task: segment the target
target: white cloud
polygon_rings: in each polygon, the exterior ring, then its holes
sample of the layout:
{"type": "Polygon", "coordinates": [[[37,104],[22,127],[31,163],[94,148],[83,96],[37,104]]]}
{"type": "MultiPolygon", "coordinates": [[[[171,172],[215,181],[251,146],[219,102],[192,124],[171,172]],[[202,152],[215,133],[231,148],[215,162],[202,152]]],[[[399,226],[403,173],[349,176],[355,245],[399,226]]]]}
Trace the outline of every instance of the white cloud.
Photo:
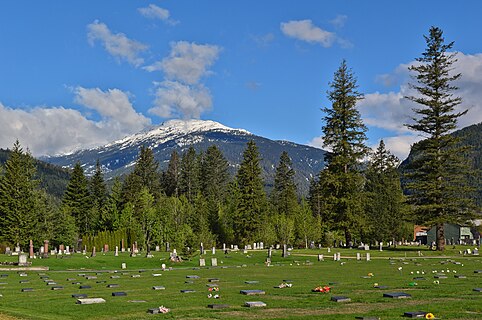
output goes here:
{"type": "Polygon", "coordinates": [[[323,136],[316,136],[318,137],[314,137],[309,143],[308,141],[308,145],[317,148],[322,149],[327,151],[331,151],[331,148],[327,147],[324,147],[324,140],[323,136]]]}
{"type": "Polygon", "coordinates": [[[185,41],[178,41],[180,42],[171,43],[171,51],[169,56],[160,61],[146,67],[145,68],[148,72],[157,71],[163,71],[167,79],[175,81],[180,81],[191,85],[199,82],[201,78],[209,73],[208,69],[217,59],[221,49],[218,46],[212,45],[190,43],[185,41]]]}
{"type": "Polygon", "coordinates": [[[77,110],[61,107],[53,107],[39,106],[29,109],[23,109],[7,107],[0,103],[0,147],[11,147],[17,138],[22,145],[27,148],[36,156],[43,155],[51,155],[70,152],[74,150],[94,147],[108,143],[139,131],[150,124],[150,119],[136,113],[128,99],[127,94],[117,89],[108,90],[104,92],[98,89],[87,89],[78,87],[74,89],[75,101],[97,112],[100,116],[100,120],[92,120],[77,110]]]}
{"type": "Polygon", "coordinates": [[[139,13],[143,15],[144,17],[152,19],[158,19],[167,23],[173,25],[177,23],[177,21],[170,19],[170,14],[169,10],[159,7],[153,4],[150,4],[146,7],[140,8],[138,9],[139,13]]]}
{"type": "Polygon", "coordinates": [[[118,89],[108,89],[107,91],[103,91],[98,88],[93,88],[87,89],[82,87],[78,87],[74,89],[75,96],[75,102],[96,111],[104,118],[111,122],[117,122],[119,125],[119,131],[129,133],[136,132],[142,129],[146,126],[150,124],[150,120],[141,114],[136,112],[129,99],[128,94],[118,89]]]}
{"type": "Polygon", "coordinates": [[[88,32],[88,41],[93,46],[96,41],[100,41],[104,47],[111,55],[120,60],[125,60],[137,67],[143,64],[144,60],[139,56],[143,51],[147,50],[148,46],[134,40],[127,38],[124,34],[120,33],[115,34],[110,31],[107,25],[96,20],[87,26],[88,32]]]}
{"type": "Polygon", "coordinates": [[[201,84],[191,85],[186,84],[176,81],[171,81],[167,80],[158,84],[156,91],[156,99],[153,106],[149,111],[149,113],[157,115],[163,118],[181,117],[186,118],[200,118],[201,113],[210,110],[212,106],[212,99],[209,90],[201,84]]]}
{"type": "Polygon", "coordinates": [[[334,19],[329,22],[335,27],[338,28],[342,28],[345,24],[348,18],[346,15],[337,15],[334,19]]]}
{"type": "Polygon", "coordinates": [[[320,44],[325,47],[329,47],[333,44],[336,39],[336,35],[332,33],[315,26],[311,20],[297,20],[299,21],[292,20],[292,21],[281,23],[281,31],[287,36],[293,38],[311,43],[316,43],[320,44]]]}
{"type": "MultiPolygon", "coordinates": [[[[410,151],[412,145],[422,139],[422,137],[414,134],[409,134],[405,135],[395,136],[383,138],[387,149],[396,156],[402,161],[407,157],[410,151]]],[[[378,143],[375,147],[374,148],[378,147],[378,143]]]]}

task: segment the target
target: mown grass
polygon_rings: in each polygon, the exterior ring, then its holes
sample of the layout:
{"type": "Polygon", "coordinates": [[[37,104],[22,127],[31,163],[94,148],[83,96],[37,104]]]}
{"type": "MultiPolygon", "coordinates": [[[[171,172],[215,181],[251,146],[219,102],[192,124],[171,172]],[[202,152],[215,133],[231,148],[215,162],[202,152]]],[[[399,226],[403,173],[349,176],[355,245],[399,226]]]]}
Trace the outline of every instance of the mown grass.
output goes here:
{"type": "MultiPolygon", "coordinates": [[[[266,251],[233,252],[226,256],[217,250],[218,268],[197,268],[200,256],[194,256],[191,260],[180,263],[169,263],[167,253],[154,253],[154,258],[130,257],[125,253],[115,258],[112,252],[105,254],[99,253],[92,258],[77,254],[69,257],[32,260],[32,266],[49,266],[49,271],[27,271],[28,277],[22,277],[16,271],[0,271],[9,276],[0,278],[0,313],[20,319],[235,319],[297,319],[312,318],[335,319],[353,319],[357,316],[375,316],[384,319],[400,319],[405,311],[422,311],[431,312],[441,319],[482,319],[482,293],[474,292],[473,288],[482,287],[482,273],[473,272],[482,269],[482,258],[459,255],[460,247],[448,249],[443,255],[421,248],[422,257],[418,255],[419,248],[399,248],[395,250],[371,251],[372,261],[359,261],[355,259],[357,251],[365,255],[364,251],[346,249],[318,250],[294,250],[289,258],[281,258],[281,251],[273,251],[272,266],[265,266],[266,251]],[[90,297],[100,297],[106,300],[106,304],[90,305],[77,305],[71,295],[77,293],[86,293],[90,297]],[[208,278],[219,278],[220,299],[208,299],[208,278]],[[383,293],[401,291],[411,294],[413,298],[400,300],[384,298],[383,293]],[[65,288],[54,292],[38,274],[44,274],[65,288]],[[147,310],[162,305],[172,309],[168,314],[148,315],[147,310]],[[242,289],[258,289],[266,291],[266,296],[246,296],[239,293],[242,289]],[[262,301],[268,304],[266,308],[249,309],[243,306],[246,301],[262,301]],[[332,283],[332,293],[312,293],[311,288],[332,283]],[[351,298],[350,303],[338,303],[330,301],[332,295],[342,295],[351,298]],[[214,303],[231,305],[228,309],[216,310],[208,309],[207,305],[214,303]],[[448,278],[439,280],[439,284],[434,283],[434,270],[439,273],[443,270],[448,278]],[[274,289],[284,280],[292,280],[292,288],[274,289]],[[333,261],[333,252],[341,252],[342,262],[333,261]],[[110,294],[115,291],[127,292],[127,296],[115,297],[110,294]],[[95,275],[97,279],[88,280],[78,274],[95,275]],[[77,281],[93,288],[80,290],[77,281]],[[174,269],[163,271],[159,270],[162,263],[174,269]],[[374,289],[374,283],[390,287],[386,289],[374,289]],[[326,260],[318,263],[317,254],[324,254],[326,260]],[[165,290],[151,290],[154,285],[165,286],[165,290]],[[195,293],[180,293],[181,289],[194,289],[195,293]],[[198,275],[200,279],[187,279],[186,275],[198,275]],[[118,284],[119,288],[106,288],[107,284],[118,284]],[[22,288],[33,288],[34,292],[21,292],[22,288]],[[245,280],[256,280],[258,284],[246,284],[245,280]],[[465,275],[465,279],[454,278],[454,274],[465,275]],[[127,270],[121,270],[121,263],[127,263],[127,270]],[[134,303],[129,300],[145,300],[145,303],[134,303]],[[419,275],[427,280],[412,280],[419,275]],[[158,277],[154,277],[153,273],[163,273],[158,277]],[[30,283],[19,283],[25,279],[30,283]],[[110,276],[120,276],[116,280],[110,276]],[[69,277],[77,280],[67,281],[69,277]]],[[[204,256],[208,266],[212,257],[210,253],[204,256]]],[[[16,257],[5,257],[1,260],[14,260],[16,257]]]]}

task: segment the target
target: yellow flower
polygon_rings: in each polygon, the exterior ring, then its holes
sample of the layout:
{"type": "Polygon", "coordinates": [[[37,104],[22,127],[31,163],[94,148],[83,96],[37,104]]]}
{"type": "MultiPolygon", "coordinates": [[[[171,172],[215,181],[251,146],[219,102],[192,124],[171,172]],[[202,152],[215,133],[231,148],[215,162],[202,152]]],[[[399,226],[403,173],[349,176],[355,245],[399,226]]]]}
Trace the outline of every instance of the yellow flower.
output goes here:
{"type": "Polygon", "coordinates": [[[432,313],[428,313],[425,315],[425,319],[435,319],[435,317],[432,313]]]}

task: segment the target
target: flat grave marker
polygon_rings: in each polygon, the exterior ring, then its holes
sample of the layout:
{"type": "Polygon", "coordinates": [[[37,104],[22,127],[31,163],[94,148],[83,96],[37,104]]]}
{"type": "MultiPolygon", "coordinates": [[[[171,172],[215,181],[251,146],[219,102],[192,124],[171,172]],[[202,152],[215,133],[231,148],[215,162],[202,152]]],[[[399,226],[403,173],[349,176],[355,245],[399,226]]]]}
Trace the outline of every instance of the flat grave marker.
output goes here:
{"type": "Polygon", "coordinates": [[[246,295],[264,295],[265,293],[265,291],[261,290],[241,290],[240,293],[246,295]]]}
{"type": "Polygon", "coordinates": [[[257,284],[260,282],[258,281],[245,281],[245,284],[257,284]]]}
{"type": "Polygon", "coordinates": [[[383,285],[377,285],[379,286],[374,286],[374,288],[379,289],[387,289],[390,287],[383,285]]]}
{"type": "Polygon", "coordinates": [[[21,292],[32,292],[35,290],[32,288],[25,288],[21,289],[21,292]]]}
{"type": "Polygon", "coordinates": [[[266,307],[266,303],[265,303],[261,301],[248,301],[250,302],[245,302],[245,306],[248,307],[266,307]]]}
{"type": "Polygon", "coordinates": [[[482,288],[474,288],[473,291],[478,292],[482,292],[482,288]]]}
{"type": "Polygon", "coordinates": [[[120,286],[117,284],[109,284],[105,287],[110,288],[116,288],[120,286]]]}
{"type": "Polygon", "coordinates": [[[72,298],[86,298],[88,297],[87,294],[72,294],[72,296],[71,294],[72,298]]]}
{"type": "Polygon", "coordinates": [[[411,298],[411,295],[403,292],[394,292],[392,293],[384,293],[383,296],[384,297],[392,298],[397,299],[411,298]]]}
{"type": "Polygon", "coordinates": [[[148,301],[142,300],[128,300],[129,303],[145,303],[148,301]]]}
{"type": "Polygon", "coordinates": [[[331,301],[338,302],[351,302],[351,298],[349,298],[345,296],[332,296],[331,299],[331,301]]]}
{"type": "Polygon", "coordinates": [[[404,313],[404,317],[415,318],[425,318],[425,316],[427,313],[428,312],[420,311],[417,311],[413,312],[406,312],[404,313]]]}
{"type": "Polygon", "coordinates": [[[221,280],[218,278],[211,278],[207,280],[210,282],[218,282],[221,280]]]}
{"type": "Polygon", "coordinates": [[[127,293],[125,292],[112,292],[112,296],[127,296],[127,293]]]}
{"type": "Polygon", "coordinates": [[[197,291],[189,289],[183,289],[185,290],[180,290],[181,293],[194,293],[197,291]]]}
{"type": "Polygon", "coordinates": [[[209,303],[208,308],[215,309],[222,309],[229,308],[229,305],[227,304],[210,304],[209,303]]]}
{"type": "Polygon", "coordinates": [[[468,278],[464,275],[457,274],[453,276],[456,278],[461,279],[465,279],[468,278]]]}
{"type": "Polygon", "coordinates": [[[91,286],[87,285],[82,285],[78,287],[80,288],[78,289],[91,289],[91,286]]]}
{"type": "Polygon", "coordinates": [[[75,302],[78,304],[91,304],[104,303],[107,301],[102,298],[80,298],[75,302]]]}
{"type": "Polygon", "coordinates": [[[165,287],[163,286],[153,286],[152,289],[155,290],[165,290],[165,287]]]}
{"type": "Polygon", "coordinates": [[[62,290],[65,288],[62,286],[55,286],[51,287],[51,290],[62,290]]]}
{"type": "Polygon", "coordinates": [[[358,316],[356,317],[355,318],[355,319],[364,320],[379,320],[382,318],[370,316],[358,316]]]}
{"type": "Polygon", "coordinates": [[[199,279],[200,277],[196,275],[187,275],[186,278],[191,279],[199,279]]]}

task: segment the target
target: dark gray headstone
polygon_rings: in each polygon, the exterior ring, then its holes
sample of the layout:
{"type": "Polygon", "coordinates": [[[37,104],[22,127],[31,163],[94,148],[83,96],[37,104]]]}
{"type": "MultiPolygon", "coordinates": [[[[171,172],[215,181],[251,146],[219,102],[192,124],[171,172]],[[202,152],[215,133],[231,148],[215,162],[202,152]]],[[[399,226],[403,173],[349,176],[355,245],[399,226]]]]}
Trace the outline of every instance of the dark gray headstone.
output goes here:
{"type": "Polygon", "coordinates": [[[447,279],[447,276],[445,275],[435,275],[434,278],[439,279],[447,279]]]}
{"type": "Polygon", "coordinates": [[[422,281],[422,280],[426,280],[426,278],[424,277],[414,277],[413,280],[422,281]]]}
{"type": "Polygon", "coordinates": [[[482,273],[482,270],[475,270],[474,273],[482,273]]]}
{"type": "Polygon", "coordinates": [[[425,314],[426,316],[427,312],[420,311],[417,311],[413,312],[406,312],[404,313],[404,317],[415,318],[425,318],[425,314]]]}
{"type": "Polygon", "coordinates": [[[151,308],[150,310],[149,308],[147,312],[151,314],[159,314],[160,312],[159,308],[151,308]]]}
{"type": "Polygon", "coordinates": [[[200,277],[196,275],[187,275],[186,278],[191,279],[199,279],[200,277]]]}
{"type": "Polygon", "coordinates": [[[411,298],[411,295],[406,293],[400,292],[396,292],[392,293],[385,293],[384,292],[383,297],[393,298],[396,299],[411,298]]]}
{"type": "Polygon", "coordinates": [[[194,293],[197,291],[189,289],[183,289],[185,290],[180,290],[181,293],[194,293]]]}
{"type": "Polygon", "coordinates": [[[461,279],[465,279],[468,278],[464,275],[460,275],[458,274],[453,277],[461,279]]]}
{"type": "Polygon", "coordinates": [[[125,292],[112,292],[112,296],[127,296],[127,293],[125,292]]]}
{"type": "Polygon", "coordinates": [[[78,288],[81,289],[89,289],[92,287],[88,285],[82,285],[78,288]]]}
{"type": "Polygon", "coordinates": [[[25,288],[21,289],[21,292],[32,292],[35,290],[32,288],[25,288]]]}
{"type": "Polygon", "coordinates": [[[54,286],[50,289],[53,290],[62,290],[65,288],[62,286],[54,286]]]}
{"type": "Polygon", "coordinates": [[[388,286],[383,286],[385,285],[379,286],[381,285],[377,286],[374,286],[374,288],[379,289],[388,289],[388,286]]]}
{"type": "Polygon", "coordinates": [[[257,284],[260,282],[258,281],[245,281],[246,284],[257,284]]]}
{"type": "Polygon", "coordinates": [[[482,288],[474,288],[473,291],[478,292],[482,292],[482,288]]]}
{"type": "Polygon", "coordinates": [[[332,296],[331,299],[331,301],[338,302],[350,302],[351,300],[351,299],[345,296],[332,296]]]}
{"type": "Polygon", "coordinates": [[[120,286],[117,284],[109,284],[108,283],[107,288],[116,288],[120,286]]]}
{"type": "Polygon", "coordinates": [[[87,298],[87,294],[72,294],[72,297],[75,298],[87,298]]]}
{"type": "Polygon", "coordinates": [[[364,320],[380,320],[380,318],[379,317],[369,316],[359,316],[355,317],[355,319],[364,320]]]}
{"type": "Polygon", "coordinates": [[[19,283],[23,284],[28,283],[30,282],[27,280],[20,280],[19,283]]]}
{"type": "Polygon", "coordinates": [[[229,305],[227,304],[212,304],[208,305],[208,308],[217,309],[222,309],[229,308],[229,305]]]}

